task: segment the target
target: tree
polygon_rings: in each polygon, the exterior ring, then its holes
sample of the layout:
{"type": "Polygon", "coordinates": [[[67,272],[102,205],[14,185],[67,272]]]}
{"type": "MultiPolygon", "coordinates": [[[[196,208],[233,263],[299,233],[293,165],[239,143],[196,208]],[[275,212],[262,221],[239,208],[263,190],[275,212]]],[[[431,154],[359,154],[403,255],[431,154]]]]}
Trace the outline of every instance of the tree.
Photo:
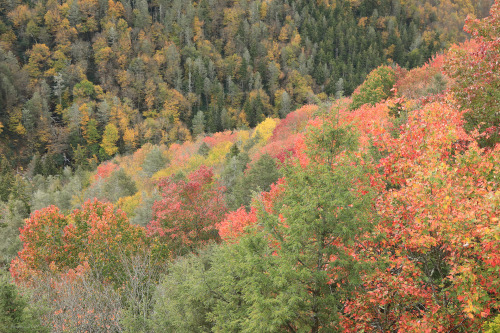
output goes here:
{"type": "Polygon", "coordinates": [[[12,171],[11,166],[9,162],[5,156],[2,156],[0,162],[0,201],[7,201],[9,197],[14,180],[14,174],[12,171]]]}
{"type": "Polygon", "coordinates": [[[193,123],[192,128],[193,136],[196,137],[205,133],[205,121],[204,114],[202,111],[198,111],[193,119],[193,123]]]}
{"type": "Polygon", "coordinates": [[[467,20],[464,30],[472,34],[474,38],[472,44],[453,47],[450,51],[445,68],[448,75],[455,79],[452,84],[453,94],[460,104],[462,110],[468,110],[465,117],[467,123],[465,128],[470,132],[477,128],[485,136],[479,139],[480,145],[492,147],[500,141],[500,115],[498,111],[500,107],[500,93],[498,87],[500,83],[500,73],[498,68],[495,64],[499,61],[500,57],[497,38],[500,25],[500,3],[496,0],[490,11],[490,16],[482,20],[467,20]]]}
{"type": "Polygon", "coordinates": [[[251,202],[252,197],[261,192],[266,192],[270,190],[270,186],[279,179],[281,174],[276,165],[276,161],[269,154],[263,154],[260,158],[247,169],[244,175],[238,179],[231,190],[230,196],[228,196],[228,205],[233,211],[243,205],[244,206],[249,207],[251,202]]]}
{"type": "Polygon", "coordinates": [[[109,178],[105,182],[103,189],[103,199],[110,202],[117,202],[121,198],[130,196],[134,195],[137,191],[136,183],[134,181],[125,171],[122,167],[119,170],[113,171],[109,178]]]}
{"type": "Polygon", "coordinates": [[[222,220],[226,210],[222,189],[218,187],[213,178],[213,171],[203,166],[189,174],[186,181],[182,180],[175,181],[173,177],[161,180],[158,185],[162,199],[153,205],[154,217],[147,227],[149,237],[155,240],[156,248],[162,255],[176,257],[190,252],[194,252],[211,241],[220,241],[215,224],[222,220]]]}
{"type": "Polygon", "coordinates": [[[278,111],[281,118],[284,118],[291,112],[292,108],[291,98],[290,97],[286,91],[283,91],[279,97],[279,111],[278,111]]]}
{"type": "Polygon", "coordinates": [[[89,200],[83,204],[81,209],[77,209],[70,215],[64,216],[57,207],[51,206],[33,213],[21,231],[21,239],[23,243],[23,248],[12,262],[10,271],[16,282],[20,284],[28,283],[41,274],[50,272],[59,274],[78,267],[89,266],[93,275],[100,281],[113,282],[116,287],[123,278],[123,269],[120,265],[120,255],[129,255],[138,250],[143,241],[143,230],[139,227],[130,225],[124,213],[115,210],[112,204],[89,200]]]}
{"type": "Polygon", "coordinates": [[[395,82],[396,78],[394,69],[388,66],[379,66],[370,73],[363,84],[359,86],[353,94],[352,99],[351,109],[355,109],[366,103],[373,105],[391,96],[391,90],[395,82]]]}
{"type": "Polygon", "coordinates": [[[353,248],[356,239],[371,229],[374,213],[371,203],[373,196],[362,160],[350,152],[355,146],[350,130],[345,128],[336,128],[333,122],[326,121],[326,125],[311,132],[309,138],[310,155],[308,163],[291,163],[285,168],[285,181],[272,188],[269,193],[262,193],[260,202],[253,202],[257,210],[255,224],[251,223],[253,212],[247,215],[242,209],[220,225],[221,230],[231,230],[229,234],[240,235],[236,243],[230,246],[230,268],[225,268],[226,274],[221,273],[221,300],[214,308],[211,317],[215,318],[216,330],[252,332],[250,331],[329,332],[339,329],[339,316],[346,301],[361,282],[359,271],[365,264],[356,260],[353,248]],[[243,227],[247,226],[242,234],[238,216],[242,214],[243,227]]]}
{"type": "Polygon", "coordinates": [[[50,65],[50,49],[44,44],[35,44],[29,52],[29,60],[26,68],[31,77],[35,80],[42,79],[44,76],[50,65]]]}
{"type": "Polygon", "coordinates": [[[16,332],[25,333],[38,333],[49,332],[48,328],[42,326],[38,318],[34,317],[34,313],[30,309],[26,299],[21,296],[16,288],[16,286],[10,283],[6,274],[2,271],[0,271],[0,331],[7,333],[12,333],[16,332]]]}
{"type": "Polygon", "coordinates": [[[154,146],[146,156],[142,165],[142,168],[145,173],[147,177],[150,177],[158,171],[166,167],[168,160],[165,156],[159,146],[154,146]]]}
{"type": "Polygon", "coordinates": [[[118,152],[118,148],[116,144],[120,137],[118,131],[118,130],[114,124],[111,123],[105,126],[104,132],[102,136],[102,141],[101,146],[104,151],[108,156],[112,156],[116,154],[118,152]]]}
{"type": "Polygon", "coordinates": [[[214,283],[213,276],[208,276],[207,272],[212,265],[213,253],[218,251],[213,246],[197,254],[191,254],[181,258],[173,262],[168,265],[168,274],[166,274],[157,289],[155,296],[154,309],[152,319],[153,326],[155,330],[164,332],[173,331],[182,333],[195,332],[210,332],[214,325],[210,319],[210,311],[215,301],[213,292],[217,292],[219,286],[214,283]]]}
{"type": "Polygon", "coordinates": [[[445,331],[456,330],[460,332],[479,331],[491,313],[496,313],[499,299],[498,288],[498,241],[492,241],[498,234],[498,230],[493,231],[498,221],[490,218],[499,214],[498,206],[491,206],[491,200],[497,201],[498,183],[492,175],[498,172],[499,146],[492,150],[483,149],[464,131],[462,113],[448,104],[443,102],[426,104],[422,109],[413,111],[398,137],[379,136],[377,146],[388,152],[379,165],[382,169],[386,187],[377,201],[380,222],[375,233],[379,237],[379,244],[365,243],[373,249],[367,251],[365,255],[376,259],[385,266],[364,273],[364,287],[359,294],[346,304],[343,326],[346,332],[356,332],[378,327],[380,331],[396,330],[403,331],[445,331]]]}

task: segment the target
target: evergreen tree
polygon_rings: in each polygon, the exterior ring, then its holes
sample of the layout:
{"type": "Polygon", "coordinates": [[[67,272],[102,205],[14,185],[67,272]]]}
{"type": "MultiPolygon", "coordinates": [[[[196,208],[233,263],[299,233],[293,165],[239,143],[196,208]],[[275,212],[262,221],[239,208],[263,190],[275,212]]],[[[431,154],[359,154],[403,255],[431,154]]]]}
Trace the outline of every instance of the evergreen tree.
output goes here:
{"type": "Polygon", "coordinates": [[[9,282],[7,275],[4,271],[0,271],[0,331],[6,333],[37,333],[50,332],[47,328],[42,326],[38,319],[34,317],[34,313],[30,310],[26,301],[19,294],[15,286],[9,282]]]}
{"type": "Polygon", "coordinates": [[[151,177],[155,173],[165,167],[168,162],[168,160],[164,155],[160,148],[158,146],[154,146],[146,156],[142,165],[142,168],[145,173],[147,177],[151,177]]]}

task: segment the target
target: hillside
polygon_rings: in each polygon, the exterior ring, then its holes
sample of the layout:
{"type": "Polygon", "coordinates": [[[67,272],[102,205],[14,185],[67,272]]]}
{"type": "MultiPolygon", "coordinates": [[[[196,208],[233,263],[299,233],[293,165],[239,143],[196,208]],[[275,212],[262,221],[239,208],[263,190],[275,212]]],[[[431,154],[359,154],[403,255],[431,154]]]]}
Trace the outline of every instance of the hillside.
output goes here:
{"type": "Polygon", "coordinates": [[[382,64],[396,63],[408,69],[424,64],[432,55],[454,42],[464,40],[461,28],[467,14],[484,15],[493,1],[402,1],[398,0],[324,1],[281,0],[265,1],[151,1],[46,0],[35,2],[24,1],[16,2],[2,1],[0,5],[0,142],[0,153],[8,158],[12,167],[38,165],[37,172],[47,175],[57,173],[65,166],[78,167],[107,160],[117,154],[131,153],[146,143],[165,144],[184,141],[203,132],[212,133],[244,127],[253,128],[267,117],[285,117],[289,112],[306,103],[316,103],[335,96],[350,95],[370,71],[382,64]]]}
{"type": "MultiPolygon", "coordinates": [[[[468,19],[464,28],[472,37],[433,56],[422,65],[411,69],[387,62],[374,67],[348,97],[303,105],[279,117],[272,114],[256,122],[255,128],[241,127],[209,134],[200,121],[189,141],[143,143],[128,154],[120,154],[118,145],[98,144],[101,149],[118,149],[103,162],[81,154],[82,165],[53,173],[45,162],[32,162],[27,168],[14,170],[8,157],[0,159],[0,199],[1,265],[9,269],[10,277],[0,276],[0,331],[11,332],[239,332],[497,332],[500,328],[500,88],[500,3],[496,0],[485,19],[468,19]]],[[[352,8],[371,10],[364,1],[352,1],[352,8]]],[[[94,83],[77,85],[82,91],[94,83]]],[[[334,11],[340,8],[324,1],[334,11]]],[[[92,103],[89,95],[81,100],[92,103]]],[[[241,1],[231,5],[248,5],[241,1]]]]}

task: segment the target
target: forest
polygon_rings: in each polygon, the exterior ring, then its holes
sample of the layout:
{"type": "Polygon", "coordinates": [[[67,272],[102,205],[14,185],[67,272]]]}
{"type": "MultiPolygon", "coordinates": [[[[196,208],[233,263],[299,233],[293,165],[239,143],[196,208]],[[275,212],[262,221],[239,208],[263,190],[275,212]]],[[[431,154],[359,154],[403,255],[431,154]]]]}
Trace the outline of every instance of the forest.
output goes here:
{"type": "Polygon", "coordinates": [[[0,0],[0,332],[290,332],[390,332],[500,332],[500,2],[496,0],[255,0],[133,0],[38,0],[0,0]]]}

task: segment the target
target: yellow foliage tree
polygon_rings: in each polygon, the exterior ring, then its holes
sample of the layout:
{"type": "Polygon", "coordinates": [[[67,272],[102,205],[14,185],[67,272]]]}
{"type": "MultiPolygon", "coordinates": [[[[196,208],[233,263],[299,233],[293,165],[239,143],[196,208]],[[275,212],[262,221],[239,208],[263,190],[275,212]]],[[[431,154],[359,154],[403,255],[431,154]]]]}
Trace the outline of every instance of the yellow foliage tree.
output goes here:
{"type": "Polygon", "coordinates": [[[103,148],[107,155],[112,156],[118,152],[118,148],[116,144],[119,138],[119,133],[117,127],[113,124],[111,123],[106,126],[103,134],[102,139],[101,147],[103,148]]]}
{"type": "Polygon", "coordinates": [[[266,143],[268,139],[272,136],[273,132],[274,129],[279,122],[279,119],[273,118],[266,118],[263,122],[259,123],[255,129],[254,134],[253,132],[252,138],[259,136],[259,143],[266,143]]]}

